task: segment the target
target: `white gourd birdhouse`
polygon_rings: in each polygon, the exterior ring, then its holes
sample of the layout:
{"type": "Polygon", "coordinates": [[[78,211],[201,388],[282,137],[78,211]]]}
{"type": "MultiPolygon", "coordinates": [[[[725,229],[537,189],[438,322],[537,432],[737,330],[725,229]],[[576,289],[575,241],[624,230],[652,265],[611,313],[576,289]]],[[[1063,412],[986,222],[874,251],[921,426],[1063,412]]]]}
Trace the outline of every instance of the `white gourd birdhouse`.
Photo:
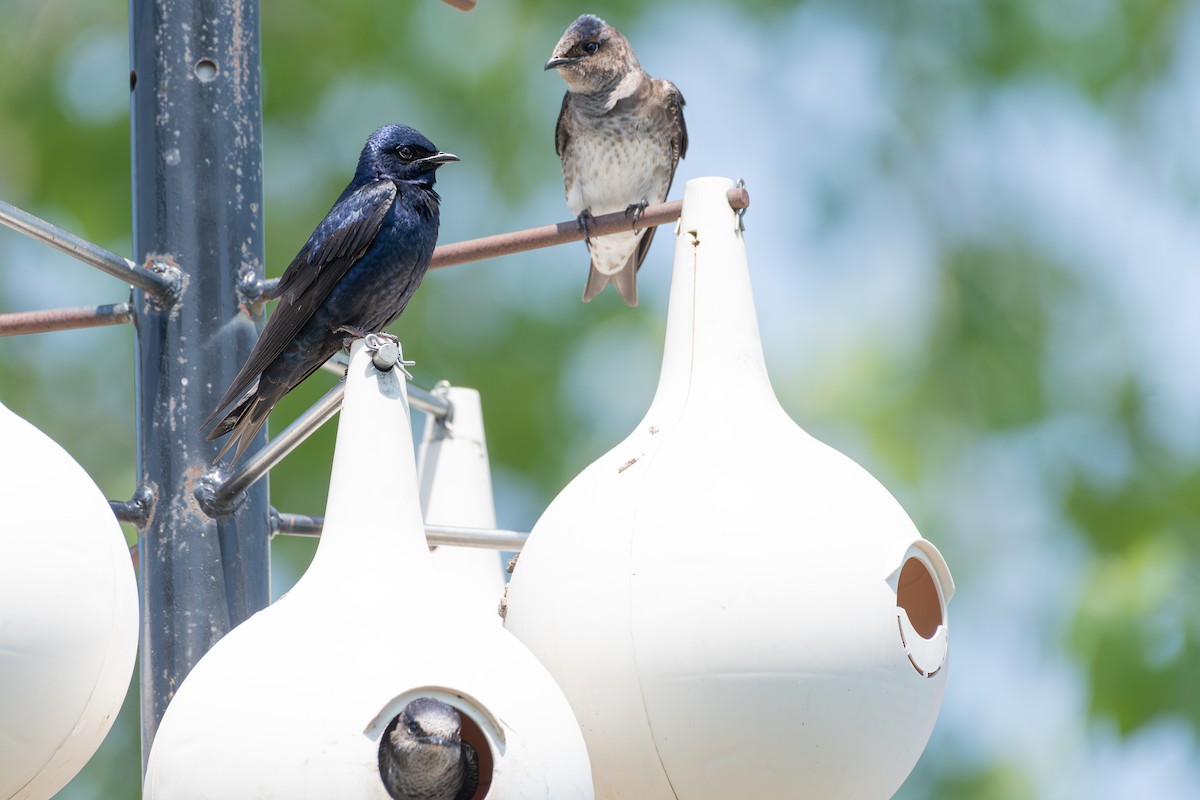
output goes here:
{"type": "Polygon", "coordinates": [[[378,746],[386,725],[415,697],[430,696],[456,707],[463,719],[463,737],[479,753],[481,777],[475,798],[503,799],[587,800],[593,797],[587,752],[569,705],[546,671],[514,637],[467,606],[436,572],[426,542],[420,509],[406,387],[398,369],[379,372],[361,341],[352,348],[334,459],[324,531],[311,566],[289,593],[230,632],[199,661],[167,708],[152,745],[144,787],[146,800],[227,800],[231,798],[389,798],[378,772],[378,746]]]}
{"type": "MultiPolygon", "coordinates": [[[[452,407],[451,417],[443,420],[427,419],[418,453],[418,477],[425,525],[482,529],[495,529],[496,521],[480,394],[474,389],[440,385],[434,392],[444,395],[452,407]]],[[[431,552],[435,566],[447,582],[485,619],[496,626],[500,624],[497,607],[505,586],[498,553],[491,549],[456,546],[439,546],[431,552]]]]}
{"type": "Polygon", "coordinates": [[[892,495],[860,466],[802,431],[779,406],[765,370],[739,219],[726,200],[730,180],[707,178],[687,182],[676,241],[664,356],[658,391],[645,418],[623,442],[592,464],[562,491],[535,526],[510,583],[506,627],[528,645],[563,688],[585,733],[599,798],[654,800],[889,798],[915,765],[932,730],[945,686],[951,576],[936,548],[923,539],[892,495]]]}
{"type": "Polygon", "coordinates": [[[43,800],[56,794],[91,758],[111,728],[128,689],[136,655],[138,635],[138,593],[133,567],[121,528],[103,494],[79,464],[56,443],[0,403],[0,439],[5,457],[0,465],[0,503],[7,517],[0,529],[0,799],[43,800]]]}

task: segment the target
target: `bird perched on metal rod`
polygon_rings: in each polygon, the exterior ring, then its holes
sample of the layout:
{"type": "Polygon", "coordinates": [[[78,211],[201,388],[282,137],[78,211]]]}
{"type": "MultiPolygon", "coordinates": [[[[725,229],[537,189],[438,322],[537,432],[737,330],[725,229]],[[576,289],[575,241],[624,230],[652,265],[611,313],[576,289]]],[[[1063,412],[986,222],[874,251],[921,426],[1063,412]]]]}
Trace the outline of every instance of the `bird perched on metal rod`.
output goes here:
{"type": "Polygon", "coordinates": [[[631,307],[637,304],[636,273],[646,256],[656,228],[637,230],[637,219],[647,204],[664,202],[680,159],[686,155],[688,140],[683,113],[684,99],[675,85],[668,80],[651,78],[642,68],[624,35],[600,18],[587,14],[578,17],[563,33],[544,69],[556,69],[567,85],[556,127],[555,142],[562,165],[566,200],[587,237],[590,217],[624,210],[631,218],[631,231],[587,239],[592,262],[582,300],[590,301],[610,282],[631,307]]]}
{"type": "Polygon", "coordinates": [[[461,719],[458,712],[449,705],[431,697],[419,697],[411,702],[390,722],[381,738],[378,754],[378,766],[381,778],[388,793],[395,800],[469,800],[475,794],[479,781],[478,759],[474,748],[461,738],[461,719]]]}
{"type": "Polygon", "coordinates": [[[421,133],[404,125],[387,125],[373,132],[362,150],[354,177],[282,275],[277,290],[278,303],[243,366],[201,428],[206,428],[225,412],[207,438],[211,440],[232,432],[217,457],[218,461],[237,442],[232,462],[239,458],[280,399],[344,346],[347,333],[358,336],[381,330],[401,314],[426,273],[439,231],[439,198],[433,187],[439,166],[459,158],[441,151],[421,133]]]}

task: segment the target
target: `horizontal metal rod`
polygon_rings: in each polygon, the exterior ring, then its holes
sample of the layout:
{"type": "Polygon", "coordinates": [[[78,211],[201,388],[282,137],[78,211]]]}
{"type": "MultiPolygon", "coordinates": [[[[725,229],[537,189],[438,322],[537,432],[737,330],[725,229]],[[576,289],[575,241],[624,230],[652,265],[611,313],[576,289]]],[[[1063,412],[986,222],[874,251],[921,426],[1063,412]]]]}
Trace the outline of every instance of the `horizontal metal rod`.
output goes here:
{"type": "Polygon", "coordinates": [[[410,406],[440,421],[453,416],[453,404],[447,399],[411,384],[408,388],[408,397],[410,406]]]}
{"type": "MultiPolygon", "coordinates": [[[[529,535],[527,532],[501,529],[488,529],[426,525],[427,543],[431,546],[461,546],[511,551],[520,551],[529,535]]],[[[320,537],[324,522],[323,517],[272,511],[271,517],[272,535],[320,537]]]]}
{"type": "Polygon", "coordinates": [[[7,336],[131,323],[133,316],[133,306],[129,303],[112,304],[16,313],[0,314],[0,336],[7,336]]]}
{"type": "MultiPolygon", "coordinates": [[[[582,240],[585,236],[576,219],[564,222],[445,245],[435,249],[429,268],[438,268],[582,240]]],[[[633,229],[643,229],[673,222],[680,218],[682,211],[682,199],[645,207],[635,225],[631,215],[620,212],[593,217],[588,223],[588,236],[596,237],[633,229]]],[[[749,194],[744,187],[736,187],[726,192],[731,208],[741,210],[749,207],[749,194]]]]}
{"type": "Polygon", "coordinates": [[[81,238],[6,202],[0,200],[0,223],[28,236],[51,246],[72,257],[159,297],[174,296],[179,291],[180,277],[177,269],[157,262],[150,268],[137,265],[132,261],[81,238]]]}
{"type": "MultiPolygon", "coordinates": [[[[585,236],[576,219],[565,222],[438,246],[434,251],[430,265],[433,269],[512,254],[582,240],[585,236]]],[[[645,207],[635,225],[631,215],[621,212],[597,216],[588,222],[588,236],[596,237],[634,229],[643,229],[673,222],[680,218],[682,211],[682,199],[645,207]]],[[[746,210],[750,203],[749,192],[743,187],[735,187],[727,191],[727,200],[734,210],[746,210]]],[[[273,298],[279,279],[271,279],[262,283],[261,299],[273,298]]]]}
{"type": "MultiPolygon", "coordinates": [[[[407,388],[408,397],[410,406],[440,421],[452,416],[453,408],[452,404],[447,398],[410,383],[407,388]]],[[[349,362],[348,353],[344,350],[337,353],[322,365],[323,370],[343,377],[349,362]]]]}
{"type": "Polygon", "coordinates": [[[484,529],[460,527],[426,525],[427,542],[432,546],[459,546],[511,551],[520,551],[528,538],[529,532],[501,529],[484,529]]]}

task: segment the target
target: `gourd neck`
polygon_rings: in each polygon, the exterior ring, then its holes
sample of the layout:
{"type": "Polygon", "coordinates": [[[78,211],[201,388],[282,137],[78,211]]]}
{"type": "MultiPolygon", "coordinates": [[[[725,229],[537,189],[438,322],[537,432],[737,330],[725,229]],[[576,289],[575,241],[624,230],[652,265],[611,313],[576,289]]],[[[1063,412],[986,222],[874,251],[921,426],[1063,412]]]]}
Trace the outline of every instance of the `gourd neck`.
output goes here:
{"type": "Polygon", "coordinates": [[[689,181],[685,186],[682,215],[676,227],[676,240],[662,368],[652,411],[660,415],[698,403],[710,404],[727,403],[730,395],[736,394],[739,403],[747,401],[778,406],[765,367],[740,220],[726,198],[733,181],[723,178],[702,178],[689,181]]]}

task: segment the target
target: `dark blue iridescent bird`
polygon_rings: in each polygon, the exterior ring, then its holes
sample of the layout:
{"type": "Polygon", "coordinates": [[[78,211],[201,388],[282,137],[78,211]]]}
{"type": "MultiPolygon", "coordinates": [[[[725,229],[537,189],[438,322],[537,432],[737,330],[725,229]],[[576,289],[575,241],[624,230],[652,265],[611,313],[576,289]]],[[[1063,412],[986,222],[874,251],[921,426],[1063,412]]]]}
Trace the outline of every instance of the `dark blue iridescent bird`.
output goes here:
{"type": "Polygon", "coordinates": [[[237,442],[232,462],[237,461],[280,399],[344,346],[347,333],[379,332],[401,314],[427,271],[439,230],[439,195],[433,190],[438,167],[459,157],[441,151],[417,130],[403,125],[387,125],[374,132],[362,150],[354,177],[281,277],[277,290],[278,304],[237,376],[201,427],[206,428],[225,412],[208,437],[209,441],[232,432],[217,457],[218,461],[237,442]]]}

